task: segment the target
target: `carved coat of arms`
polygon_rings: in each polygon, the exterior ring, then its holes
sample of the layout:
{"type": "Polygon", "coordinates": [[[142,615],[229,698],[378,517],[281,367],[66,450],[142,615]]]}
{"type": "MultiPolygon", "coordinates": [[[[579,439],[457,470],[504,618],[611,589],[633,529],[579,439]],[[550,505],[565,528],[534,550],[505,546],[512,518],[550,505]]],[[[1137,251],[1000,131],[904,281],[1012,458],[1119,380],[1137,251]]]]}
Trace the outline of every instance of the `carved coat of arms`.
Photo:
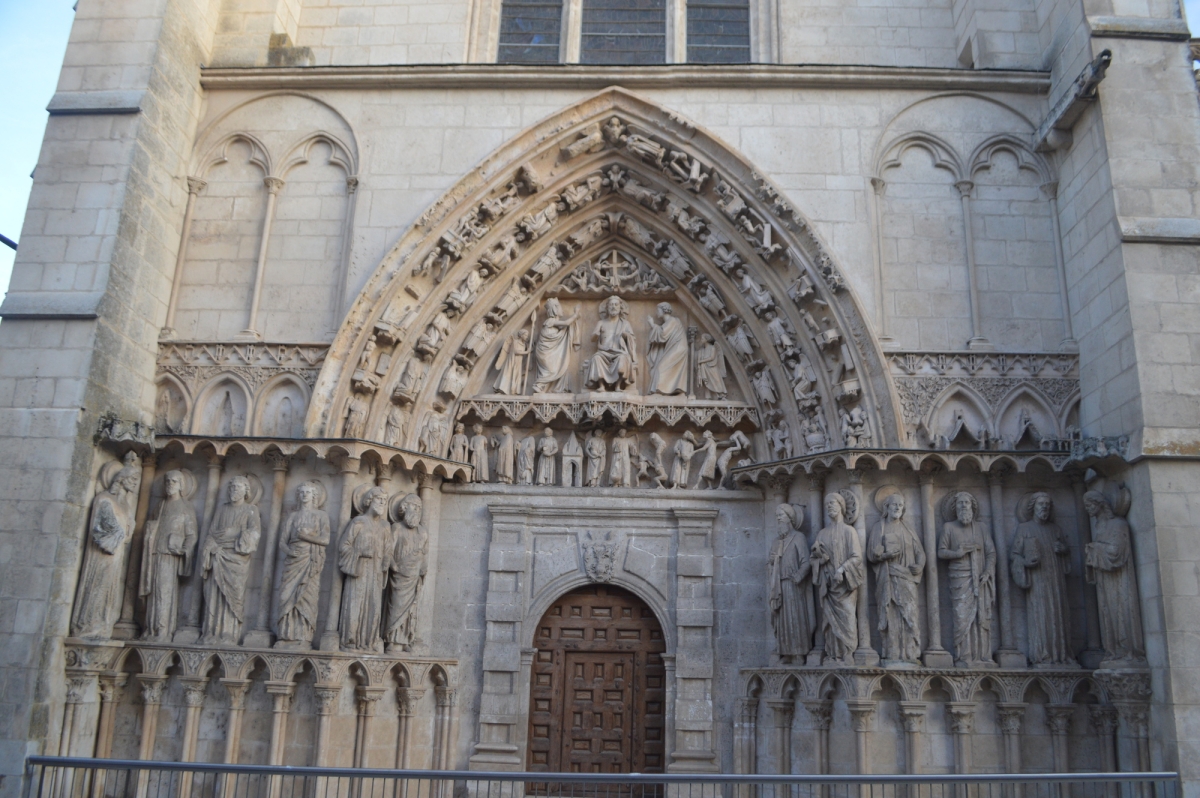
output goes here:
{"type": "Polygon", "coordinates": [[[613,532],[605,533],[603,539],[598,539],[590,532],[586,532],[581,540],[584,570],[589,579],[594,582],[606,583],[612,580],[614,571],[618,547],[618,543],[613,541],[613,532]]]}

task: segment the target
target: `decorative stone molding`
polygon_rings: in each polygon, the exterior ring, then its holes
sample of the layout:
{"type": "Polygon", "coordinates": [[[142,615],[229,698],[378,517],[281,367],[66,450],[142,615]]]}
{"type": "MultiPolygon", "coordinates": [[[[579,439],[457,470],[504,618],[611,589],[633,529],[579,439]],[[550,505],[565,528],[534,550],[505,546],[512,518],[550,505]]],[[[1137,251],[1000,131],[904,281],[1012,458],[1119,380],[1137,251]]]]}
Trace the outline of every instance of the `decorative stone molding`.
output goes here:
{"type": "Polygon", "coordinates": [[[758,482],[767,477],[777,475],[817,474],[840,467],[848,471],[866,468],[887,469],[892,462],[906,463],[916,472],[933,468],[953,472],[963,467],[984,472],[1007,473],[1011,472],[1024,473],[1035,463],[1040,463],[1059,473],[1073,464],[1069,454],[1056,452],[1004,451],[936,451],[905,449],[840,449],[834,451],[783,460],[739,466],[731,471],[737,483],[758,482]]]}

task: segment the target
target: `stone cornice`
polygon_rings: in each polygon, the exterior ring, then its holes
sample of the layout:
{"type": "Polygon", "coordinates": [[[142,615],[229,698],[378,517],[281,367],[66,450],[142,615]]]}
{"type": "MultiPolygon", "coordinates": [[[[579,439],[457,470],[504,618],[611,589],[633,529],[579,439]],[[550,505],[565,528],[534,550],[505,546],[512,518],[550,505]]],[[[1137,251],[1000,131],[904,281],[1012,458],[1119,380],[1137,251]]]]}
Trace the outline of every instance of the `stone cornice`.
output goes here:
{"type": "Polygon", "coordinates": [[[653,67],[584,66],[578,65],[528,66],[484,64],[441,65],[207,68],[202,71],[201,84],[206,90],[355,89],[407,88],[418,89],[550,89],[597,90],[616,84],[633,90],[671,88],[777,88],[902,89],[929,91],[963,90],[1047,94],[1051,84],[1049,71],[945,69],[941,68],[822,65],[748,65],[726,66],[672,65],[653,67]]]}

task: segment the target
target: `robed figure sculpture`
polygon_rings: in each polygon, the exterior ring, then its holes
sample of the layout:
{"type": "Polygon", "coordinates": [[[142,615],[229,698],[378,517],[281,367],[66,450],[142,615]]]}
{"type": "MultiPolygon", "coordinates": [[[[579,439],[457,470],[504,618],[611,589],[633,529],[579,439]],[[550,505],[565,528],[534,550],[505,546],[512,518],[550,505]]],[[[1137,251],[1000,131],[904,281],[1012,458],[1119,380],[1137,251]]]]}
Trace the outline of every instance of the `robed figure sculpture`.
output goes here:
{"type": "Polygon", "coordinates": [[[953,495],[953,508],[956,519],[944,524],[938,547],[938,558],[948,561],[948,574],[953,617],[956,666],[963,667],[994,664],[992,657],[992,626],[995,604],[995,576],[996,554],[992,540],[983,523],[978,520],[978,503],[973,495],[964,490],[953,495]]]}
{"type": "Polygon", "coordinates": [[[812,587],[812,572],[808,542],[799,528],[804,516],[791,504],[780,504],[777,508],[776,517],[778,536],[772,546],[768,559],[769,599],[772,625],[781,662],[785,664],[803,664],[803,659],[811,650],[816,623],[812,587]]]}
{"type": "Polygon", "coordinates": [[[383,652],[383,640],[381,635],[382,601],[387,570],[390,558],[391,530],[387,520],[388,496],[382,487],[372,487],[356,503],[364,511],[348,523],[342,535],[338,551],[338,566],[344,577],[339,620],[339,636],[342,650],[383,652]]]}
{"type": "Polygon", "coordinates": [[[122,466],[114,462],[101,472],[100,482],[104,489],[93,501],[86,537],[82,570],[78,585],[71,624],[71,635],[84,638],[110,638],[121,611],[128,544],[133,532],[136,499],[141,479],[140,469],[131,464],[122,466]]]}
{"type": "Polygon", "coordinates": [[[585,383],[588,388],[603,391],[622,391],[633,387],[636,381],[636,341],[633,329],[627,319],[628,309],[625,301],[616,296],[610,296],[600,304],[599,318],[591,337],[597,344],[597,352],[588,360],[585,383]]]}
{"type": "Polygon", "coordinates": [[[857,600],[858,592],[865,580],[865,570],[857,530],[844,521],[846,514],[846,500],[838,493],[831,493],[826,498],[824,507],[828,525],[820,531],[812,548],[813,578],[819,593],[823,619],[822,625],[826,661],[834,663],[853,664],[853,655],[858,643],[857,600]]]}
{"type": "Polygon", "coordinates": [[[328,514],[322,509],[326,496],[325,488],[319,481],[303,482],[296,490],[297,508],[289,514],[284,521],[279,544],[285,557],[280,577],[276,633],[279,647],[307,647],[313,639],[317,617],[321,575],[331,537],[331,526],[328,514]]]}
{"type": "Polygon", "coordinates": [[[201,642],[205,644],[238,644],[245,619],[245,593],[250,573],[251,560],[259,542],[261,527],[259,508],[251,495],[252,484],[248,476],[235,476],[228,484],[228,501],[217,510],[210,525],[203,549],[201,566],[203,579],[204,615],[201,642]]]}
{"type": "Polygon", "coordinates": [[[558,298],[549,298],[545,306],[546,317],[543,323],[535,346],[534,357],[536,370],[533,393],[562,393],[570,391],[570,356],[573,349],[578,349],[580,345],[578,330],[578,311],[566,317],[558,298]]]}
{"type": "Polygon", "coordinates": [[[878,607],[878,627],[881,634],[883,658],[893,663],[918,663],[921,652],[920,631],[919,589],[926,562],[926,554],[919,538],[904,519],[905,503],[902,495],[894,489],[882,488],[883,497],[877,498],[882,516],[878,524],[872,529],[867,541],[867,558],[874,566],[878,607]]]}
{"type": "Polygon", "coordinates": [[[1070,649],[1069,606],[1066,579],[1071,570],[1069,543],[1062,529],[1052,521],[1053,504],[1049,494],[1038,492],[1022,501],[1019,509],[1022,522],[1018,526],[1010,550],[1011,571],[1014,582],[1027,592],[1026,599],[1028,654],[1030,663],[1036,666],[1077,666],[1070,649]]]}
{"type": "Polygon", "coordinates": [[[1102,668],[1145,662],[1145,649],[1130,528],[1124,518],[1117,514],[1108,499],[1100,491],[1087,491],[1084,495],[1084,507],[1093,520],[1093,540],[1084,548],[1088,581],[1096,586],[1102,645],[1106,653],[1102,668]]]}
{"type": "Polygon", "coordinates": [[[657,321],[653,316],[647,319],[650,328],[648,358],[650,373],[648,393],[670,395],[684,393],[688,390],[688,335],[684,323],[674,315],[672,306],[665,301],[656,305],[657,321]]]}
{"type": "Polygon", "coordinates": [[[191,576],[198,537],[198,523],[195,509],[190,500],[196,488],[195,478],[188,472],[173,469],[163,476],[165,497],[156,516],[145,525],[143,556],[139,592],[145,603],[146,612],[143,639],[161,642],[170,641],[176,629],[179,606],[180,578],[191,576]]]}
{"type": "Polygon", "coordinates": [[[428,534],[422,523],[422,501],[415,493],[404,496],[393,515],[395,522],[392,526],[392,539],[389,568],[387,622],[386,640],[388,653],[409,652],[417,641],[416,632],[417,602],[426,576],[429,544],[428,534]]]}

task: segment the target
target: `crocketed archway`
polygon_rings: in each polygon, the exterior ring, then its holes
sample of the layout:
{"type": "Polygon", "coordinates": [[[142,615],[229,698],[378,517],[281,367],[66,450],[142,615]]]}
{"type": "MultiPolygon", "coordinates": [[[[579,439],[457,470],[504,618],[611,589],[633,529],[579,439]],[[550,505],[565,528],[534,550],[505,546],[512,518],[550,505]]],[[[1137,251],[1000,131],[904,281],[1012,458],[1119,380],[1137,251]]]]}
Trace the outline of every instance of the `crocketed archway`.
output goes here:
{"type": "Polygon", "coordinates": [[[701,426],[715,419],[757,436],[757,457],[773,459],[850,446],[898,446],[898,412],[879,348],[858,303],[810,226],[776,189],[737,154],[698,127],[643,99],[615,87],[570,107],[528,130],[496,152],[433,206],[380,264],[344,321],[319,377],[306,422],[306,434],[316,437],[366,437],[413,448],[432,445],[422,435],[432,415],[446,427],[462,417],[498,412],[492,388],[498,354],[552,297],[601,301],[607,295],[669,301],[686,314],[698,340],[709,334],[729,365],[729,402],[693,403],[694,377],[686,401],[657,397],[642,411],[620,405],[620,392],[591,393],[573,406],[527,389],[498,411],[513,420],[526,411],[546,421],[560,413],[576,423],[580,414],[609,413],[622,422],[656,413],[666,421],[691,414],[701,426]],[[620,257],[629,283],[600,268],[599,283],[589,284],[587,275],[607,256],[620,257]]]}

